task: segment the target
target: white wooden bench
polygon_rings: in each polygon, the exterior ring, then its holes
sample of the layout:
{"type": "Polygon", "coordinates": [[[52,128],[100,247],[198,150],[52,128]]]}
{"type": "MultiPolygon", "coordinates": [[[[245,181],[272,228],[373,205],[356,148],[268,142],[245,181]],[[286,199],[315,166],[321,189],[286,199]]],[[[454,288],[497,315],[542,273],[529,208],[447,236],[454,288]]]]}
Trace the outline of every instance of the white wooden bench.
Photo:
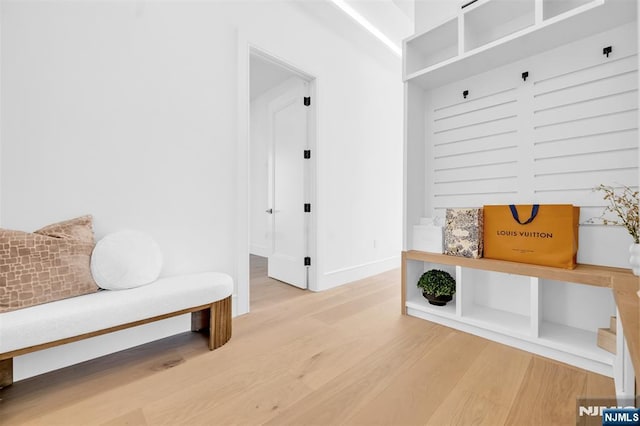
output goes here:
{"type": "Polygon", "coordinates": [[[233,280],[229,275],[215,272],[204,273],[161,278],[151,284],[131,289],[114,291],[104,290],[91,294],[69,298],[0,314],[0,388],[13,384],[13,357],[145,324],[184,314],[191,313],[191,329],[195,331],[209,329],[209,349],[213,350],[223,345],[230,339],[232,330],[231,312],[231,297],[233,290],[233,280]]]}

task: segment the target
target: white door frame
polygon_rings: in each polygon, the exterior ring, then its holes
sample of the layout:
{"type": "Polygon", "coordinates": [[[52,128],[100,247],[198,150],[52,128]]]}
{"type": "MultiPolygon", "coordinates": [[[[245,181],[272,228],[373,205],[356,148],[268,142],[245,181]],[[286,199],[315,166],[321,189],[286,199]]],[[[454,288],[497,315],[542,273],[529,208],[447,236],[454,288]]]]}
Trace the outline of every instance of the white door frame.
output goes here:
{"type": "Polygon", "coordinates": [[[309,173],[308,186],[309,202],[312,204],[308,240],[308,254],[311,258],[311,265],[309,269],[308,289],[313,291],[317,290],[317,219],[318,215],[317,190],[317,125],[318,103],[317,92],[318,82],[317,78],[255,44],[247,39],[245,34],[238,32],[238,107],[237,188],[237,231],[238,241],[236,249],[237,262],[235,290],[236,296],[234,314],[239,315],[249,312],[249,281],[250,215],[249,211],[250,207],[250,91],[249,85],[250,73],[250,55],[258,55],[263,59],[269,61],[290,71],[309,83],[309,94],[311,98],[311,103],[308,115],[308,145],[311,152],[308,169],[309,173]]]}

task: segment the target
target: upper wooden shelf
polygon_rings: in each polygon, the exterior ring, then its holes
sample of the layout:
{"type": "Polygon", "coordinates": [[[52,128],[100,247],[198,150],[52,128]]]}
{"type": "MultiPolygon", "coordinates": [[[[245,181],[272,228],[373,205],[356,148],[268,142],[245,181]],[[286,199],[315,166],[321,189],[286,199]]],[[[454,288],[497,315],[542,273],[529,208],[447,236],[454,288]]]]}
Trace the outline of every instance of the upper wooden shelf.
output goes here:
{"type": "Polygon", "coordinates": [[[629,269],[583,264],[578,264],[576,268],[571,270],[559,268],[513,262],[483,258],[476,259],[410,250],[403,253],[405,259],[449,265],[456,265],[469,268],[549,279],[559,281],[577,283],[603,287],[613,288],[615,279],[638,283],[638,277],[635,277],[629,269]]]}
{"type": "MultiPolygon", "coordinates": [[[[466,12],[460,12],[458,17],[439,27],[413,36],[404,41],[404,81],[414,83],[426,89],[430,89],[467,78],[516,61],[615,27],[636,20],[636,0],[593,0],[587,3],[577,2],[578,6],[558,14],[545,14],[545,17],[531,18],[529,13],[523,22],[522,13],[519,9],[514,10],[513,23],[504,18],[494,26],[499,28],[508,25],[514,32],[506,31],[504,35],[494,40],[489,29],[479,32],[468,25],[465,29],[465,13],[471,16],[478,13],[481,7],[490,8],[497,1],[485,1],[466,12]],[[442,49],[434,54],[432,46],[435,44],[442,49]],[[451,46],[457,45],[457,52],[451,52],[451,46]],[[460,28],[456,33],[454,25],[460,28]]],[[[548,0],[539,4],[554,3],[548,0]]],[[[532,13],[541,16],[539,12],[532,13]]]]}

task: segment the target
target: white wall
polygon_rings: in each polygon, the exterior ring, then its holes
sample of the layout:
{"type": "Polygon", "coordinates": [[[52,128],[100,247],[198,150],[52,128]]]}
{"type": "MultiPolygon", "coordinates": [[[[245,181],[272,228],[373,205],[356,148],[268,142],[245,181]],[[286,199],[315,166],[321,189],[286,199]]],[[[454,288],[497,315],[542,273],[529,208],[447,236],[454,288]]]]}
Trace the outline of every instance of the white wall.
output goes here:
{"type": "MultiPolygon", "coordinates": [[[[265,30],[258,24],[241,27],[241,39],[254,44],[267,52],[285,60],[300,70],[316,78],[319,129],[317,147],[314,159],[318,162],[316,199],[314,212],[317,223],[317,261],[313,260],[317,285],[312,289],[322,290],[399,265],[398,256],[401,245],[401,213],[402,169],[402,90],[399,61],[388,51],[386,56],[369,56],[363,53],[373,51],[360,45],[345,46],[343,40],[328,26],[317,32],[309,31],[309,24],[306,20],[287,19],[293,33],[306,35],[305,43],[284,33],[265,30]]],[[[324,15],[321,22],[328,21],[324,15]]]]}
{"type": "Polygon", "coordinates": [[[268,169],[268,137],[267,106],[272,90],[252,100],[250,106],[250,163],[249,167],[250,183],[250,239],[250,253],[256,255],[267,257],[271,250],[271,243],[268,235],[270,228],[265,212],[266,207],[269,203],[267,187],[268,169]]]}
{"type": "Polygon", "coordinates": [[[373,57],[371,51],[344,40],[293,4],[282,2],[106,2],[55,1],[27,2],[9,0],[2,3],[1,40],[2,62],[0,188],[2,227],[30,230],[55,221],[87,213],[94,214],[96,237],[124,227],[146,230],[158,240],[165,255],[163,276],[214,269],[239,277],[238,247],[243,244],[245,223],[239,222],[239,186],[249,184],[238,180],[238,113],[242,99],[238,99],[238,35],[291,62],[318,78],[318,263],[318,290],[397,265],[401,241],[401,172],[402,92],[399,61],[391,55],[373,57]]]}
{"type": "MultiPolygon", "coordinates": [[[[0,2],[0,63],[1,65],[2,51],[2,35],[3,9],[3,2],[0,2]]],[[[0,84],[0,119],[2,115],[1,111],[3,102],[1,102],[3,90],[2,88],[2,84],[0,84]]],[[[1,125],[2,121],[0,121],[0,159],[1,159],[2,151],[1,146],[2,136],[1,125]]],[[[0,194],[0,224],[2,224],[1,216],[2,210],[1,205],[2,207],[2,198],[0,194]]],[[[2,68],[0,65],[0,83],[2,80],[2,68]]],[[[1,180],[2,173],[0,171],[0,180],[1,180]]],[[[0,161],[0,169],[1,171],[1,160],[0,161]]],[[[0,190],[1,188],[1,182],[0,184],[0,190]]]]}

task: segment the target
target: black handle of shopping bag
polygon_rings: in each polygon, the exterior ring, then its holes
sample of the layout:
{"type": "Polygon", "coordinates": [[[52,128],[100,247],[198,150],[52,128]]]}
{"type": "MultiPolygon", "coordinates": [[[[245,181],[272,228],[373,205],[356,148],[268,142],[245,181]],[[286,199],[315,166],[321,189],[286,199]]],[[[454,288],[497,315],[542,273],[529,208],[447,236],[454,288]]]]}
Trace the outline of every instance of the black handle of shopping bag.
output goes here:
{"type": "Polygon", "coordinates": [[[515,205],[509,205],[509,207],[511,211],[513,217],[519,224],[524,225],[531,223],[535,218],[538,214],[539,206],[538,204],[534,204],[532,207],[531,215],[530,215],[529,219],[524,222],[521,222],[515,205]]]}

